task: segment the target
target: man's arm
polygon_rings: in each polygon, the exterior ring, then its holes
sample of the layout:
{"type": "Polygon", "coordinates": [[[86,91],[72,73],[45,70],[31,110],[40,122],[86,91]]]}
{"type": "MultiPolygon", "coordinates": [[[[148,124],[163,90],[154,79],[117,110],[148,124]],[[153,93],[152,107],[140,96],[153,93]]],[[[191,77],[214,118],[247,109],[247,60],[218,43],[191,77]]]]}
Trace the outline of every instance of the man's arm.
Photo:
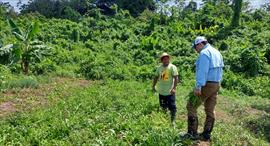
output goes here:
{"type": "Polygon", "coordinates": [[[201,87],[205,86],[206,82],[209,69],[209,65],[210,63],[209,58],[205,55],[200,55],[199,62],[197,68],[198,66],[198,69],[196,73],[196,87],[197,89],[201,89],[201,87]]]}
{"type": "Polygon", "coordinates": [[[198,68],[196,72],[196,87],[194,91],[194,94],[197,96],[201,96],[201,89],[204,85],[205,86],[207,79],[208,72],[209,70],[209,66],[210,62],[208,57],[205,55],[200,55],[199,62],[197,68],[198,68]]]}
{"type": "Polygon", "coordinates": [[[173,89],[176,89],[177,85],[179,81],[179,79],[177,75],[175,76],[174,77],[174,82],[173,89]]]}
{"type": "Polygon", "coordinates": [[[174,76],[173,75],[174,80],[173,85],[173,87],[170,92],[173,96],[176,92],[176,88],[178,83],[179,78],[178,80],[178,75],[174,76]]]}
{"type": "Polygon", "coordinates": [[[156,88],[155,87],[157,83],[158,80],[158,76],[155,76],[153,80],[152,88],[153,92],[156,92],[156,88]]]}

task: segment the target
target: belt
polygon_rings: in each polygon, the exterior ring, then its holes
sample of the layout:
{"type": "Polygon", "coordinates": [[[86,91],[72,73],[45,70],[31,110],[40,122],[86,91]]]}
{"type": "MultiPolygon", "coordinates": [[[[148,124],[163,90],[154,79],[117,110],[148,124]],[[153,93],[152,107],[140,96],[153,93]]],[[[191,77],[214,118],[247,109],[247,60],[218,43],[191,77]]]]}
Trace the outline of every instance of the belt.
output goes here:
{"type": "Polygon", "coordinates": [[[215,81],[207,81],[207,83],[214,83],[219,84],[219,82],[215,81]]]}

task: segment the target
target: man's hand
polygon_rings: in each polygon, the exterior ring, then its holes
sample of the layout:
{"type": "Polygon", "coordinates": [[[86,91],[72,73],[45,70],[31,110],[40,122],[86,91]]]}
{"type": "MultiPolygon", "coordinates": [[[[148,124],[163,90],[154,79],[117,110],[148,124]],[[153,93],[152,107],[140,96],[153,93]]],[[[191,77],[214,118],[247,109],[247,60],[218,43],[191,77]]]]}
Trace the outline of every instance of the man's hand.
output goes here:
{"type": "Polygon", "coordinates": [[[170,94],[173,95],[175,95],[176,91],[177,90],[173,88],[173,89],[170,90],[170,94]]]}
{"type": "Polygon", "coordinates": [[[202,94],[200,89],[195,88],[194,91],[194,95],[200,97],[202,94]]]}
{"type": "Polygon", "coordinates": [[[155,76],[153,80],[152,88],[152,92],[155,93],[156,91],[156,85],[158,80],[158,76],[155,76]]]}

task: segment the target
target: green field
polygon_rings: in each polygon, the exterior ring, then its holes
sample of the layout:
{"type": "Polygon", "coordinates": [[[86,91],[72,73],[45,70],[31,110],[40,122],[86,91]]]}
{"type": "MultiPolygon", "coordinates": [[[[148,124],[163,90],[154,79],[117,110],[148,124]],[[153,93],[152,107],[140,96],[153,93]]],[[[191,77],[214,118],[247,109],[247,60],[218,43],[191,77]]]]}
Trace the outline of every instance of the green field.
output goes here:
{"type": "MultiPolygon", "coordinates": [[[[243,1],[241,9],[229,1],[213,0],[205,0],[200,8],[196,8],[193,1],[186,5],[182,3],[169,7],[163,5],[152,0],[99,1],[98,5],[92,0],[71,0],[67,1],[41,0],[33,0],[18,13],[14,12],[7,4],[0,3],[0,145],[127,145],[169,145],[195,145],[196,141],[185,140],[180,137],[187,132],[187,115],[186,105],[189,94],[193,89],[195,84],[195,62],[198,56],[191,47],[192,43],[196,36],[205,36],[213,46],[219,50],[223,56],[225,64],[221,90],[219,94],[216,110],[217,117],[213,133],[213,138],[211,145],[220,146],[270,146],[270,17],[270,8],[269,4],[259,9],[250,11],[247,3],[243,1]],[[158,95],[153,93],[151,89],[152,80],[156,69],[160,62],[159,57],[162,52],[168,52],[172,58],[172,63],[178,67],[180,81],[177,88],[176,98],[177,109],[176,128],[171,125],[169,113],[160,112],[159,106],[158,95]]],[[[200,133],[205,117],[204,110],[201,106],[198,111],[200,119],[200,133]]],[[[210,145],[203,142],[197,145],[210,145]]]]}
{"type": "MultiPolygon", "coordinates": [[[[31,92],[27,91],[16,91],[9,93],[2,94],[2,96],[9,95],[8,99],[2,101],[1,105],[7,102],[11,102],[12,106],[8,107],[10,111],[5,116],[1,116],[1,122],[0,126],[1,132],[1,145],[137,145],[190,145],[193,141],[185,141],[180,139],[180,134],[186,132],[186,97],[192,87],[184,84],[179,86],[177,92],[177,120],[175,129],[170,125],[169,115],[159,111],[158,97],[151,92],[149,84],[135,81],[115,81],[111,80],[105,81],[87,81],[75,79],[59,78],[53,80],[46,84],[40,86],[40,88],[49,90],[46,96],[37,94],[39,89],[35,89],[31,92]],[[12,108],[17,109],[16,113],[11,111],[12,108]],[[58,86],[52,86],[48,89],[48,84],[58,86]],[[24,93],[29,95],[23,98],[24,93]]],[[[223,89],[221,94],[218,99],[218,105],[216,110],[217,120],[213,135],[213,145],[269,145],[269,108],[270,100],[257,97],[240,96],[223,89]]],[[[200,107],[199,114],[201,118],[200,124],[203,123],[204,116],[203,109],[200,107]]]]}

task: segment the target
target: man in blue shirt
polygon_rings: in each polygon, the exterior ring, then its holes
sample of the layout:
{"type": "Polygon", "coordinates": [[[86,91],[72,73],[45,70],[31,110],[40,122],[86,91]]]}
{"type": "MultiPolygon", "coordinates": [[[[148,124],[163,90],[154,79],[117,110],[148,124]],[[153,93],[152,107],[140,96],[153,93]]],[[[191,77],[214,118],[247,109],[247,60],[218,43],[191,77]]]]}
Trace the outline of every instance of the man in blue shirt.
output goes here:
{"type": "Polygon", "coordinates": [[[193,43],[193,47],[199,55],[199,56],[196,62],[196,86],[194,90],[194,94],[199,104],[194,104],[194,101],[189,100],[187,104],[188,116],[188,134],[194,137],[199,137],[197,132],[198,128],[198,124],[197,109],[203,102],[204,104],[206,116],[206,120],[204,126],[204,130],[202,134],[202,138],[207,141],[209,141],[211,137],[211,133],[214,125],[215,118],[215,114],[214,109],[215,109],[216,101],[222,78],[223,70],[224,65],[222,56],[219,51],[211,46],[208,42],[205,37],[200,36],[195,39],[193,43]]]}

